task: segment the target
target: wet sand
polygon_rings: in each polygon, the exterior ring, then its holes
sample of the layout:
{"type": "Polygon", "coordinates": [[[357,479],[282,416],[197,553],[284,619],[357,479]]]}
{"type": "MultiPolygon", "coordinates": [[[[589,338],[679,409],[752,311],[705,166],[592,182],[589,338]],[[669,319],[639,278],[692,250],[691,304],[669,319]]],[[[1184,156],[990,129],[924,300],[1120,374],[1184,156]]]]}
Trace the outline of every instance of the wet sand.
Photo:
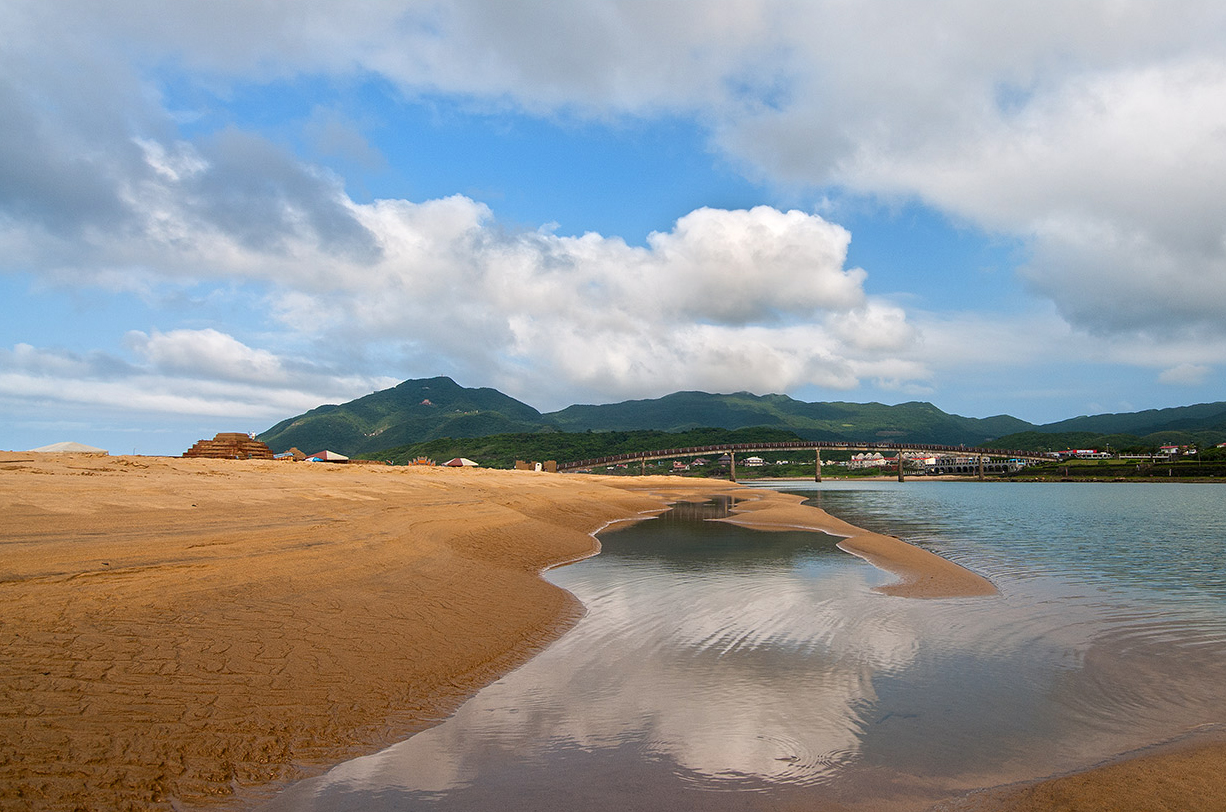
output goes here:
{"type": "Polygon", "coordinates": [[[1191,735],[1185,740],[1157,746],[1142,752],[1129,754],[1083,772],[973,793],[938,805],[933,812],[1133,812],[1221,812],[1226,809],[1226,783],[1222,777],[1226,761],[1226,735],[1219,730],[1207,734],[1191,735]]]}
{"type": "Polygon", "coordinates": [[[897,582],[878,587],[876,591],[901,597],[918,598],[972,597],[996,594],[996,587],[985,578],[939,556],[893,537],[869,532],[834,517],[818,508],[802,504],[804,496],[772,493],[769,498],[738,503],[734,509],[735,515],[722,521],[763,530],[800,528],[816,530],[844,538],[838,546],[846,552],[862,558],[880,569],[890,572],[900,578],[897,582]]]}
{"type": "MultiPolygon", "coordinates": [[[[809,527],[845,537],[844,548],[900,576],[900,582],[882,589],[900,595],[985,594],[975,575],[890,537],[868,534],[786,495],[704,481],[662,477],[614,478],[504,471],[0,453],[0,809],[139,809],[248,804],[277,785],[388,744],[447,716],[470,694],[517,666],[561,634],[584,611],[571,596],[539,578],[541,569],[590,555],[599,547],[591,534],[611,522],[663,510],[668,502],[729,493],[737,500],[735,522],[760,528],[809,527]]],[[[1024,806],[1036,787],[976,798],[982,809],[1099,808],[1092,806],[1024,806]]],[[[1164,774],[1219,775],[1226,752],[1198,748],[1215,772],[1160,763],[1164,774]]],[[[1143,759],[1108,768],[1107,785],[1133,780],[1143,759]]],[[[1071,788],[1073,798],[1102,790],[1071,788]]]]}

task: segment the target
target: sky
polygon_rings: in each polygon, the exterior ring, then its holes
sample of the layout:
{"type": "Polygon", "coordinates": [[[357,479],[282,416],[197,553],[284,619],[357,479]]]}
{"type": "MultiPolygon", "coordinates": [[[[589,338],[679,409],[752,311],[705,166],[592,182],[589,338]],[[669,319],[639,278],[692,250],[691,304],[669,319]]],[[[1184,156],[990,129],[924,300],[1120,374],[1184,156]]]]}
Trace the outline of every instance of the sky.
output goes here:
{"type": "Polygon", "coordinates": [[[924,402],[970,417],[1010,414],[1034,422],[1226,399],[1226,4],[1177,0],[931,0],[799,0],[442,2],[9,0],[0,5],[0,402],[0,449],[20,450],[71,439],[120,453],[175,454],[218,431],[260,431],[317,405],[347,401],[406,379],[448,375],[466,387],[494,387],[543,411],[686,391],[784,393],[805,401],[924,402]]]}

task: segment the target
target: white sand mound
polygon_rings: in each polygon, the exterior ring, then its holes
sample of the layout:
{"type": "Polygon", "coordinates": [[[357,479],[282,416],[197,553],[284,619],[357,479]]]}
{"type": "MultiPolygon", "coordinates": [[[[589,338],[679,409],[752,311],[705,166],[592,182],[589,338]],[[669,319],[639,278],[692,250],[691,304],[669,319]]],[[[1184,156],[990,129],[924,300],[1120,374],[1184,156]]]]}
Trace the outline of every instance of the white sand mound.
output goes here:
{"type": "Polygon", "coordinates": [[[75,442],[68,441],[66,442],[60,442],[45,446],[28,450],[34,453],[86,453],[101,454],[106,455],[110,453],[107,450],[75,442]]]}

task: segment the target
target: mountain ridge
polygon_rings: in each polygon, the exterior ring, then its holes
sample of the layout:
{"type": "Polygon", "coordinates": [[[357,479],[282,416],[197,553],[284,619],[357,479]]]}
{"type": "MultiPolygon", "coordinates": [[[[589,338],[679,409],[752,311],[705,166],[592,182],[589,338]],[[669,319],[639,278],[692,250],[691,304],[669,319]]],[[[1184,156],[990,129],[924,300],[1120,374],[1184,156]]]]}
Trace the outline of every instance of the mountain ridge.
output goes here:
{"type": "Polygon", "coordinates": [[[1016,434],[1112,434],[1151,435],[1160,432],[1226,431],[1226,401],[1131,413],[1082,416],[1039,426],[1005,414],[978,419],[950,414],[923,400],[897,404],[801,401],[784,394],[757,395],[747,392],[715,394],[693,390],[679,391],[657,398],[628,400],[610,404],[576,404],[548,414],[490,387],[466,388],[445,375],[431,378],[412,379],[342,404],[326,404],[280,422],[257,436],[278,453],[294,446],[308,452],[327,449],[351,456],[443,438],[475,438],[495,435],[552,432],[660,431],[674,433],[704,428],[739,429],[766,427],[789,431],[804,440],[842,440],[980,445],[1016,434]]]}

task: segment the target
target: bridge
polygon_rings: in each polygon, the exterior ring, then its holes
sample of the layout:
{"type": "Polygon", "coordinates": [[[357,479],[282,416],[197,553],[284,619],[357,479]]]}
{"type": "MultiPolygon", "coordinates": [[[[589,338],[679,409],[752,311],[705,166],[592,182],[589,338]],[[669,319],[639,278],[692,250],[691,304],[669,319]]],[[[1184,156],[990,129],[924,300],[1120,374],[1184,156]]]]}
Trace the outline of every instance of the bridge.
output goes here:
{"type": "Polygon", "coordinates": [[[730,480],[736,482],[736,454],[750,452],[804,451],[815,453],[815,481],[822,482],[822,467],[821,456],[823,450],[858,452],[897,453],[897,474],[899,482],[904,481],[903,459],[905,452],[972,461],[951,462],[944,466],[937,464],[937,473],[977,475],[982,481],[986,472],[1001,472],[1008,463],[999,461],[1052,461],[1051,455],[1031,451],[1009,450],[927,444],[905,444],[868,442],[809,441],[772,442],[725,444],[635,452],[557,464],[557,471],[574,471],[612,465],[640,463],[640,473],[645,473],[645,465],[647,461],[728,453],[730,480]]]}

